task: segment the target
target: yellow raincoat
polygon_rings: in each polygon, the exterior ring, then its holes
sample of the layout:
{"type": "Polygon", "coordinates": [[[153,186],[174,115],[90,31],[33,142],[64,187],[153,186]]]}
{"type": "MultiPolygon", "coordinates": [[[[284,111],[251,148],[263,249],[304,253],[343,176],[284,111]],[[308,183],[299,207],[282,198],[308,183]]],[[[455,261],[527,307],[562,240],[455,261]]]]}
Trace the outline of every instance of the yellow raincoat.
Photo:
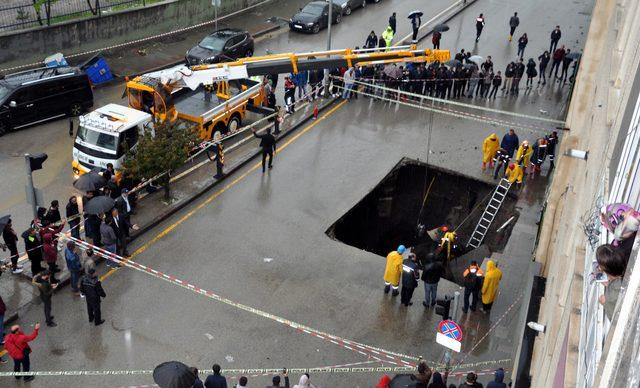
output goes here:
{"type": "Polygon", "coordinates": [[[483,163],[490,163],[499,148],[499,144],[498,137],[494,132],[491,135],[484,139],[483,144],[482,150],[483,154],[483,163]]]}
{"type": "Polygon", "coordinates": [[[521,166],[517,164],[513,163],[511,164],[510,164],[506,171],[506,176],[510,183],[518,182],[516,183],[522,183],[524,174],[521,166]]]}
{"type": "Polygon", "coordinates": [[[525,168],[529,165],[531,156],[533,152],[533,148],[527,143],[527,147],[525,152],[524,141],[519,147],[517,151],[516,157],[516,161],[518,162],[523,158],[522,166],[526,167],[525,168]]]}
{"type": "Polygon", "coordinates": [[[384,40],[386,44],[386,46],[388,49],[391,45],[394,35],[392,28],[389,25],[386,30],[382,32],[382,37],[384,40]]]}
{"type": "Polygon", "coordinates": [[[403,266],[403,256],[396,251],[392,251],[387,257],[386,266],[384,276],[384,281],[394,286],[398,286],[401,278],[403,266]]]}
{"type": "Polygon", "coordinates": [[[487,269],[484,278],[482,289],[481,288],[482,302],[485,304],[489,304],[494,302],[497,296],[500,281],[502,277],[502,273],[500,269],[498,269],[493,261],[489,260],[487,263],[487,269]]]}

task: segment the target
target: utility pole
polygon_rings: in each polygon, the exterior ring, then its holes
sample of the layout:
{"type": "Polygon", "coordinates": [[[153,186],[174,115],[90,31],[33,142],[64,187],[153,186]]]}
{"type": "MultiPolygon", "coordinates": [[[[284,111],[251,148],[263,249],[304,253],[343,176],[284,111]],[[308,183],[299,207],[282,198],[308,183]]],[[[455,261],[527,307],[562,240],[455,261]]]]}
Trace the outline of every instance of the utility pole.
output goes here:
{"type": "MultiPolygon", "coordinates": [[[[458,318],[459,314],[459,304],[460,294],[459,290],[454,292],[453,307],[453,311],[451,314],[451,320],[457,323],[458,318]]],[[[451,361],[452,349],[447,348],[444,355],[446,367],[446,373],[448,374],[450,370],[451,365],[451,361]]]]}
{"type": "Polygon", "coordinates": [[[212,0],[212,4],[214,7],[214,19],[215,31],[219,30],[218,29],[218,14],[217,12],[220,5],[221,0],[212,0]]]}
{"type": "Polygon", "coordinates": [[[33,182],[32,172],[41,169],[44,162],[48,156],[44,153],[40,153],[33,155],[27,153],[23,156],[25,157],[25,161],[27,173],[27,183],[25,191],[26,191],[27,201],[31,203],[32,207],[33,214],[34,220],[37,216],[38,198],[38,192],[35,188],[33,182]]]}
{"type": "MultiPolygon", "coordinates": [[[[332,20],[333,4],[333,0],[329,0],[329,5],[328,25],[327,32],[327,51],[331,51],[331,38],[332,38],[331,34],[332,20]]],[[[329,98],[329,86],[330,82],[329,77],[329,69],[324,69],[324,94],[325,98],[329,98]]]]}

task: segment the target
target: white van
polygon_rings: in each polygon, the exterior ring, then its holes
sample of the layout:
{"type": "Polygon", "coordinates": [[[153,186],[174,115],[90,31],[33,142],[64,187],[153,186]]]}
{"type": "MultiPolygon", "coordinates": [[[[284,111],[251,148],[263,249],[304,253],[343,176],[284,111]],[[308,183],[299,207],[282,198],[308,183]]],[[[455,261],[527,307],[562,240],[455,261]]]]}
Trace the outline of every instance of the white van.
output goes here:
{"type": "Polygon", "coordinates": [[[115,170],[119,170],[122,165],[127,149],[133,149],[137,144],[138,136],[146,130],[151,130],[152,117],[150,114],[127,107],[115,104],[108,104],[79,118],[79,125],[74,143],[72,167],[75,178],[94,169],[105,170],[108,163],[112,163],[115,170]]]}

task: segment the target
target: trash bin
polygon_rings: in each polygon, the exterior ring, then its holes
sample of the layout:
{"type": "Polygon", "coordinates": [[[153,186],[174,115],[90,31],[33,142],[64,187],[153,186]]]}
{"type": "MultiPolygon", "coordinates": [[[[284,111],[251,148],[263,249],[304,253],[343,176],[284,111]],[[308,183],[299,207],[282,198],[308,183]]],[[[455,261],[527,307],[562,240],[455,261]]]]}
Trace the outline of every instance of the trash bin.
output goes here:
{"type": "Polygon", "coordinates": [[[83,65],[81,67],[87,74],[91,83],[94,85],[102,84],[111,80],[114,78],[110,69],[106,61],[102,56],[99,55],[92,58],[83,65]]]}
{"type": "Polygon", "coordinates": [[[57,53],[52,55],[45,58],[44,62],[46,67],[55,67],[68,66],[68,64],[65,59],[62,53],[57,53]]]}

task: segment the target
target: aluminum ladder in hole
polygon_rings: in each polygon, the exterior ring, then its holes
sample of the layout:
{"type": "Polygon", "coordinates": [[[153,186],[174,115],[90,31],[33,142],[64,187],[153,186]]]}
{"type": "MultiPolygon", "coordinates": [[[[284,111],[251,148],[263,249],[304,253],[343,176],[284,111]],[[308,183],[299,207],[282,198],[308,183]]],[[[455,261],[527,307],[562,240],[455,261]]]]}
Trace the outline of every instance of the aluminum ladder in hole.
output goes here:
{"type": "Polygon", "coordinates": [[[466,246],[474,249],[479,247],[482,242],[502,204],[512,183],[503,177],[494,190],[493,194],[486,207],[466,246]]]}

